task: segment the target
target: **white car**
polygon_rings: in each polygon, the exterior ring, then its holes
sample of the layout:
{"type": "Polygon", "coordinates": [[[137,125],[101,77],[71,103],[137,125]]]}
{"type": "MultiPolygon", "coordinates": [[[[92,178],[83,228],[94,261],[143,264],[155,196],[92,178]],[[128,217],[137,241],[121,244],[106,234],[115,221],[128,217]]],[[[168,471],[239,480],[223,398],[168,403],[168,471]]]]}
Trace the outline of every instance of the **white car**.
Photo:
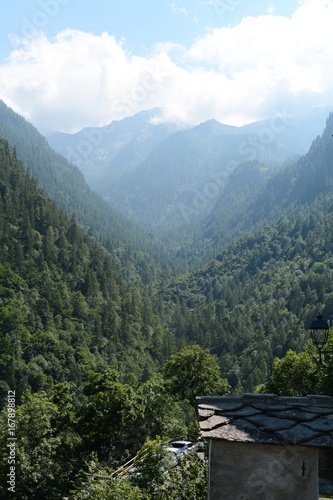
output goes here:
{"type": "Polygon", "coordinates": [[[168,449],[175,452],[179,455],[183,454],[187,455],[189,452],[194,450],[193,446],[194,446],[192,442],[190,441],[186,441],[180,440],[178,441],[172,441],[169,445],[168,449]]]}
{"type": "Polygon", "coordinates": [[[177,456],[181,454],[182,452],[178,449],[171,446],[168,446],[164,448],[169,452],[170,452],[170,456],[168,456],[168,460],[171,464],[176,465],[178,464],[177,456]]]}

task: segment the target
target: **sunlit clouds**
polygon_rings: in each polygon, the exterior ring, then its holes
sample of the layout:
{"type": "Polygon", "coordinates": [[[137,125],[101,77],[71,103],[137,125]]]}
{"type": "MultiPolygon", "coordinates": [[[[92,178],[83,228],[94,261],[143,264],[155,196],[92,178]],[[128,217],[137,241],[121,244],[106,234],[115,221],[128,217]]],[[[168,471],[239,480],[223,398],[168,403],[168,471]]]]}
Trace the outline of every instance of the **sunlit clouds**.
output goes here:
{"type": "Polygon", "coordinates": [[[236,26],[210,30],[187,47],[170,43],[158,44],[146,57],[127,51],[126,40],[117,40],[112,34],[104,33],[100,35],[73,30],[66,30],[49,40],[43,32],[24,39],[0,68],[0,98],[32,122],[42,131],[50,130],[75,131],[85,126],[103,125],[145,109],[156,107],[162,108],[165,119],[194,125],[202,121],[213,118],[225,123],[238,125],[272,115],[283,110],[295,110],[295,106],[329,106],[333,104],[333,3],[319,0],[302,2],[291,18],[274,15],[274,11],[258,17],[246,17],[236,26]]]}

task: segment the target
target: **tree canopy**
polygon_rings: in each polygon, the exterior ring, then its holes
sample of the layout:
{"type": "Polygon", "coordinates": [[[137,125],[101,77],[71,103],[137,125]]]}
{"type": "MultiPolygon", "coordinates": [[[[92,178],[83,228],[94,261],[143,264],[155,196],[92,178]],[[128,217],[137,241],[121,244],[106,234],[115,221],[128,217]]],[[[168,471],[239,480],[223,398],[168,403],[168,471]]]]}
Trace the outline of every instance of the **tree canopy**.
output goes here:
{"type": "Polygon", "coordinates": [[[195,398],[199,395],[224,395],[228,392],[229,386],[227,380],[220,377],[220,369],[216,360],[208,351],[203,349],[198,345],[184,347],[178,353],[171,356],[164,366],[164,372],[168,382],[168,386],[171,393],[176,394],[183,399],[188,399],[193,406],[195,405],[195,398]]]}

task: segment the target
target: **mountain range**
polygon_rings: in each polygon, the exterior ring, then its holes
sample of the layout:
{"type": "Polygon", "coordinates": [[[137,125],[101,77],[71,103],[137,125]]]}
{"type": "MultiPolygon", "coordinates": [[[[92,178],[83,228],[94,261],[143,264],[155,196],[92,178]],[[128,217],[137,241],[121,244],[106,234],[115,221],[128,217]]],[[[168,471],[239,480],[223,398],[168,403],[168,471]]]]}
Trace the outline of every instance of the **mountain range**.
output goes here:
{"type": "MultiPolygon", "coordinates": [[[[331,381],[332,367],[331,351],[323,352],[324,365],[316,364],[317,354],[310,341],[309,326],[320,312],[326,320],[333,318],[333,113],[327,114],[321,129],[308,138],[303,120],[287,124],[281,118],[237,128],[211,121],[181,131],[174,125],[154,124],[158,109],[112,124],[109,134],[89,129],[77,135],[91,147],[87,157],[76,165],[54,151],[34,127],[0,101],[0,391],[3,410],[0,414],[0,449],[5,451],[8,425],[7,395],[11,390],[16,396],[17,464],[17,494],[23,499],[68,497],[73,487],[82,488],[82,496],[87,496],[82,480],[87,463],[115,468],[136,454],[145,442],[160,436],[174,437],[196,435],[195,411],[184,392],[197,394],[202,381],[211,372],[233,395],[260,390],[270,377],[277,358],[292,359],[297,352],[313,359],[314,373],[326,371],[331,381]],[[95,160],[102,170],[108,202],[88,185],[80,168],[94,168],[95,160]],[[173,389],[178,372],[187,383],[176,393],[173,389]],[[111,195],[118,199],[117,208],[111,206],[111,195]]],[[[6,499],[7,461],[2,457],[0,464],[0,495],[6,499]]],[[[96,473],[90,474],[94,492],[96,473]]],[[[56,134],[60,141],[74,138],[56,134]]]]}
{"type": "Polygon", "coordinates": [[[79,168],[52,149],[44,137],[39,133],[37,129],[8,107],[4,102],[0,101],[0,136],[8,141],[11,146],[15,148],[19,159],[23,161],[25,166],[37,180],[40,188],[54,200],[56,204],[71,216],[75,215],[82,228],[111,252],[119,268],[131,280],[146,280],[147,269],[161,269],[161,254],[163,254],[166,268],[172,267],[173,263],[168,257],[162,246],[152,234],[135,224],[108,203],[89,186],[79,168]],[[155,258],[159,260],[159,265],[152,264],[155,258]]]}
{"type": "Polygon", "coordinates": [[[178,130],[176,124],[156,123],[159,119],[159,109],[153,109],[100,128],[86,128],[75,134],[54,133],[47,137],[51,146],[78,166],[84,174],[90,186],[115,208],[139,224],[157,230],[160,234],[178,229],[186,232],[189,221],[195,223],[210,212],[223,194],[229,176],[241,164],[255,161],[266,166],[266,177],[306,152],[312,141],[323,129],[328,111],[323,109],[313,110],[302,117],[293,118],[281,115],[240,127],[230,126],[211,120],[194,127],[178,130]]]}
{"type": "MultiPolygon", "coordinates": [[[[182,224],[170,227],[163,222],[161,233],[149,232],[117,211],[90,188],[78,168],[53,151],[37,130],[2,103],[0,109],[0,135],[10,141],[16,153],[45,192],[71,217],[78,220],[81,229],[112,256],[113,263],[126,281],[136,287],[138,296],[144,295],[147,306],[171,334],[173,344],[168,346],[168,353],[193,341],[210,349],[219,359],[222,372],[232,386],[250,390],[269,373],[274,356],[282,356],[289,347],[300,348],[305,339],[302,329],[318,307],[329,315],[333,314],[331,281],[323,282],[323,276],[330,275],[332,251],[330,245],[332,201],[333,114],[328,115],[323,133],[314,137],[307,152],[295,158],[295,151],[287,150],[287,128],[279,131],[286,139],[278,144],[274,139],[259,151],[262,158],[241,158],[243,149],[257,139],[273,127],[273,121],[236,128],[209,121],[191,129],[168,132],[161,126],[167,136],[151,149],[143,163],[138,162],[136,167],[125,162],[126,176],[139,180],[141,171],[141,191],[145,189],[145,179],[152,190],[145,200],[151,211],[167,202],[167,195],[161,202],[159,194],[167,189],[166,178],[173,190],[187,182],[186,176],[191,175],[195,186],[205,171],[207,176],[203,189],[212,206],[203,203],[196,187],[197,204],[188,205],[182,214],[182,224]],[[248,368],[253,350],[262,349],[267,347],[264,364],[261,356],[255,377],[248,368]],[[288,317],[290,337],[276,333],[288,317]],[[213,168],[221,165],[221,160],[233,167],[222,175],[213,168]],[[167,173],[158,168],[166,164],[171,165],[167,173]],[[207,164],[211,167],[207,175],[207,164]]],[[[116,124],[119,141],[129,134],[131,147],[155,114],[154,110],[116,124]]],[[[274,123],[276,135],[282,122],[274,123]]],[[[135,203],[144,205],[142,196],[135,203]]],[[[149,127],[161,127],[150,122],[149,127]]],[[[122,175],[118,172],[120,186],[122,175]]]]}

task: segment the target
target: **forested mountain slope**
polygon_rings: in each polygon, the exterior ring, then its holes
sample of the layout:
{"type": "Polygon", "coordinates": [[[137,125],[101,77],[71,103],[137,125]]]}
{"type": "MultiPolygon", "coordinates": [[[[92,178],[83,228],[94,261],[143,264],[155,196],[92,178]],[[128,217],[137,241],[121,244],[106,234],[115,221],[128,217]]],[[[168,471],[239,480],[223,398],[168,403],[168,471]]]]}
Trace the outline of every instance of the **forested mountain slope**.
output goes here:
{"type": "Polygon", "coordinates": [[[201,224],[197,226],[193,236],[185,237],[179,247],[182,257],[186,255],[187,261],[190,265],[205,258],[212,257],[235,238],[240,236],[244,231],[252,231],[255,227],[259,228],[264,224],[274,224],[284,211],[295,204],[311,203],[320,193],[324,194],[330,191],[333,185],[333,170],[332,166],[333,150],[333,114],[330,114],[326,122],[326,126],[322,134],[313,141],[307,154],[303,156],[295,163],[275,173],[269,171],[266,166],[257,162],[250,162],[239,165],[229,177],[223,190],[210,214],[205,217],[201,224]]]}
{"type": "Polygon", "coordinates": [[[300,349],[309,337],[308,329],[313,319],[320,311],[328,318],[333,316],[333,198],[331,193],[320,196],[311,204],[294,207],[290,212],[282,216],[276,225],[267,225],[258,231],[245,235],[229,246],[206,266],[190,274],[173,279],[163,294],[174,330],[184,343],[196,342],[215,353],[219,360],[223,376],[227,376],[235,391],[253,391],[258,384],[263,382],[270,372],[274,356],[283,357],[288,349],[300,349]]]}
{"type": "Polygon", "coordinates": [[[178,131],[176,125],[163,123],[156,125],[154,119],[161,113],[157,109],[143,112],[99,128],[91,127],[74,134],[55,133],[49,136],[52,145],[59,152],[74,161],[87,176],[88,183],[116,208],[141,224],[162,231],[164,237],[166,229],[171,239],[181,240],[181,233],[187,232],[191,234],[213,208],[220,195],[225,195],[224,186],[230,173],[242,163],[257,162],[265,165],[268,169],[284,166],[285,162],[306,152],[313,138],[322,131],[328,111],[323,109],[304,110],[303,116],[293,117],[282,111],[273,118],[238,127],[228,126],[211,119],[199,125],[178,131]]]}
{"type": "Polygon", "coordinates": [[[293,153],[284,149],[274,138],[257,150],[251,146],[251,141],[256,140],[255,133],[245,131],[241,128],[220,124],[213,119],[190,129],[176,132],[155,147],[142,164],[133,172],[115,180],[111,177],[105,179],[103,186],[100,190],[110,203],[128,216],[146,226],[155,228],[160,231],[173,230],[187,223],[187,207],[191,207],[195,218],[200,218],[212,209],[229,173],[240,163],[249,160],[263,161],[271,168],[281,166],[293,153]]]}
{"type": "Polygon", "coordinates": [[[176,124],[164,124],[156,125],[151,122],[161,114],[158,109],[146,110],[118,121],[114,121],[103,127],[88,127],[73,134],[55,132],[48,134],[46,138],[51,146],[63,156],[77,165],[84,174],[87,181],[92,188],[98,191],[102,191],[105,184],[111,185],[113,181],[119,177],[132,171],[143,162],[155,147],[177,129],[176,124]]]}
{"type": "MultiPolygon", "coordinates": [[[[7,141],[0,139],[0,389],[1,396],[0,415],[0,496],[5,499],[13,497],[8,488],[8,470],[15,479],[15,495],[23,500],[60,499],[68,496],[71,490],[76,489],[86,496],[87,483],[95,490],[97,476],[90,480],[89,464],[117,467],[136,454],[148,437],[164,436],[164,440],[186,434],[189,423],[194,426],[194,410],[183,398],[184,387],[173,391],[174,369],[165,381],[160,373],[164,363],[179,347],[175,334],[165,327],[161,316],[156,314],[148,293],[126,283],[105,249],[81,230],[76,221],[58,208],[37,186],[35,179],[26,171],[7,141]],[[8,442],[11,446],[11,470],[8,461],[8,442]]],[[[219,369],[213,357],[197,347],[188,354],[206,366],[205,376],[196,378],[201,387],[210,387],[214,376],[214,388],[226,393],[228,385],[219,375],[219,369]]],[[[137,498],[140,491],[128,481],[124,483],[123,478],[113,486],[118,490],[125,491],[137,498]]],[[[172,368],[177,358],[168,360],[172,368]]],[[[149,498],[143,492],[140,498],[149,498]]]]}
{"type": "MultiPolygon", "coordinates": [[[[184,343],[195,342],[212,350],[219,358],[223,375],[228,377],[235,390],[252,390],[269,374],[274,357],[283,357],[289,348],[300,349],[308,337],[307,330],[314,317],[321,311],[328,319],[333,315],[333,148],[333,115],[330,114],[323,136],[314,141],[308,154],[303,157],[293,166],[271,178],[242,215],[247,222],[247,231],[238,239],[228,246],[207,265],[182,277],[175,278],[164,292],[164,301],[175,304],[168,308],[177,335],[182,336],[184,343]],[[256,220],[261,220],[261,228],[255,229],[256,220]]],[[[215,235],[224,229],[216,225],[215,235]]]]}
{"type": "Polygon", "coordinates": [[[0,101],[0,136],[7,140],[11,146],[16,148],[18,158],[22,160],[25,166],[37,180],[40,187],[54,200],[56,204],[70,214],[74,214],[82,227],[98,241],[102,243],[115,258],[127,279],[136,280],[141,280],[145,283],[154,278],[154,273],[168,273],[170,268],[174,265],[168,257],[162,246],[155,237],[133,223],[114,209],[89,187],[79,169],[51,149],[43,136],[29,123],[0,101]]]}
{"type": "Polygon", "coordinates": [[[159,368],[173,345],[170,332],[164,330],[161,320],[153,312],[148,294],[140,291],[133,286],[125,283],[106,251],[81,230],[74,218],[70,218],[37,188],[36,181],[26,172],[7,142],[0,140],[0,291],[1,295],[0,314],[1,345],[0,350],[0,376],[3,390],[16,388],[18,397],[27,386],[34,392],[64,380],[80,385],[86,379],[90,369],[105,370],[110,364],[119,369],[126,379],[126,374],[141,379],[159,368]]]}
{"type": "MultiPolygon", "coordinates": [[[[76,178],[76,169],[58,156],[49,156],[48,144],[22,119],[5,109],[2,130],[18,143],[15,150],[2,138],[0,143],[0,388],[3,396],[9,390],[16,391],[18,493],[22,499],[59,498],[68,495],[73,483],[85,493],[80,478],[89,460],[115,467],[137,452],[147,437],[187,435],[194,414],[191,402],[199,391],[209,392],[210,386],[205,379],[210,365],[222,395],[229,385],[220,376],[227,378],[233,393],[252,391],[269,378],[275,356],[283,357],[289,349],[301,350],[309,338],[308,327],[319,311],[328,319],[333,315],[333,192],[332,170],[333,148],[333,114],[329,117],[323,136],[314,141],[309,152],[295,164],[267,178],[267,165],[254,160],[239,165],[230,178],[224,225],[216,218],[214,224],[201,230],[212,249],[218,249],[220,232],[230,230],[230,244],[215,252],[215,257],[190,273],[170,277],[167,259],[163,273],[155,265],[160,257],[143,236],[139,247],[131,247],[135,235],[108,219],[110,233],[105,232],[99,209],[83,218],[91,205],[84,204],[88,191],[81,174],[76,178]],[[18,147],[34,167],[60,204],[68,209],[73,199],[86,228],[92,224],[88,234],[37,186],[37,182],[18,158],[18,147]],[[137,266],[142,277],[139,287],[122,277],[120,261],[129,278],[138,279],[137,266]],[[142,247],[155,253],[154,258],[146,260],[142,247]],[[76,191],[75,179],[80,179],[82,190],[76,191]],[[193,370],[198,357],[206,361],[193,370]],[[113,258],[97,240],[110,247],[113,258]],[[215,358],[198,346],[209,349],[215,358]],[[236,224],[228,226],[233,217],[236,224]]],[[[5,407],[0,418],[0,439],[4,450],[9,416],[5,407]]],[[[4,479],[8,472],[6,460],[0,460],[0,475],[4,479]]],[[[200,238],[196,236],[193,251],[201,253],[200,238]]],[[[207,125],[207,138],[215,124],[207,125]]],[[[1,495],[6,487],[0,484],[1,495]]]]}

